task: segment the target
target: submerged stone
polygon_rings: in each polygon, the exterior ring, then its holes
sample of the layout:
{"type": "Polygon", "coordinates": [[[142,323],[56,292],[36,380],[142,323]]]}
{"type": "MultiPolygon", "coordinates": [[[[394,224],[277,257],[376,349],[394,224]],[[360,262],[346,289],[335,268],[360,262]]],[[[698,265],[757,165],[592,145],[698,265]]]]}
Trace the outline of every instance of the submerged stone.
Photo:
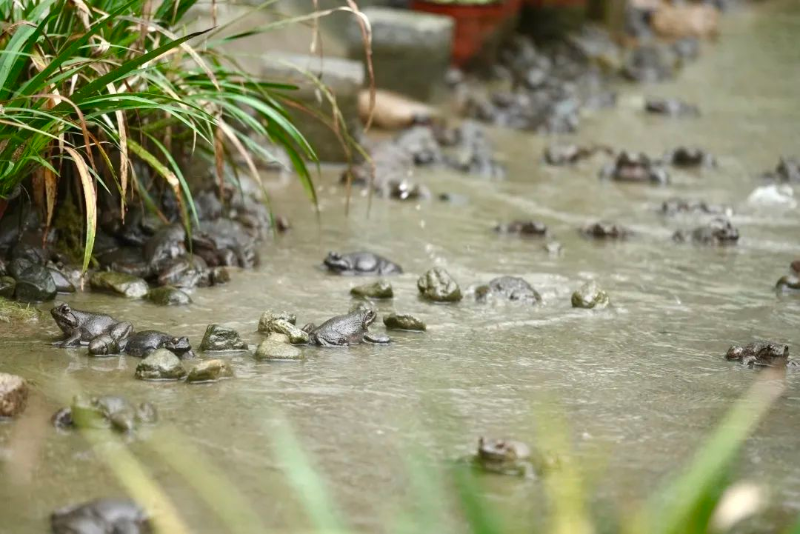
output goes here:
{"type": "Polygon", "coordinates": [[[592,280],[582,285],[580,289],[574,292],[571,299],[573,308],[600,309],[606,308],[609,304],[609,299],[607,293],[599,287],[595,281],[592,280]]]}
{"type": "Polygon", "coordinates": [[[241,338],[238,332],[234,329],[214,324],[208,325],[203,339],[201,343],[200,350],[205,351],[238,351],[247,349],[247,344],[241,338]]]}
{"type": "Polygon", "coordinates": [[[23,412],[27,404],[27,400],[29,395],[29,390],[27,382],[20,376],[4,373],[0,373],[0,418],[5,417],[14,417],[23,412]]]}
{"type": "Polygon", "coordinates": [[[423,298],[437,302],[457,302],[461,300],[463,296],[460,288],[456,282],[445,269],[437,267],[429,270],[424,275],[419,278],[417,283],[418,289],[423,298]]]}
{"type": "Polygon", "coordinates": [[[409,314],[402,314],[392,313],[384,316],[383,321],[387,329],[393,329],[415,331],[426,331],[426,324],[421,319],[409,314]]]}
{"type": "Polygon", "coordinates": [[[101,271],[93,274],[90,279],[90,284],[93,290],[103,291],[112,293],[129,298],[141,298],[148,294],[149,288],[147,282],[143,279],[132,275],[109,271],[101,271]]]}
{"type": "Polygon", "coordinates": [[[175,354],[168,350],[163,348],[155,351],[140,362],[137,366],[135,373],[135,377],[141,380],[179,380],[185,377],[187,373],[180,360],[175,354]]]}
{"type": "Polygon", "coordinates": [[[298,348],[278,340],[272,336],[258,345],[254,356],[256,360],[297,360],[302,359],[302,352],[298,348]]]}
{"type": "Polygon", "coordinates": [[[186,293],[174,287],[168,286],[167,286],[150,289],[146,297],[147,299],[155,304],[163,306],[178,306],[187,305],[192,303],[191,297],[186,293]]]}
{"type": "Polygon", "coordinates": [[[186,382],[204,382],[215,381],[220,379],[233,377],[233,372],[230,366],[226,361],[218,359],[213,359],[200,362],[191,369],[186,378],[186,382]]]}
{"type": "Polygon", "coordinates": [[[379,281],[369,284],[353,287],[350,292],[353,296],[357,297],[379,299],[389,299],[393,298],[393,289],[390,283],[384,280],[379,280],[379,281]]]}
{"type": "Polygon", "coordinates": [[[150,534],[154,531],[146,512],[131,500],[111,499],[100,499],[94,501],[57,510],[52,513],[50,518],[52,534],[150,534]]]}

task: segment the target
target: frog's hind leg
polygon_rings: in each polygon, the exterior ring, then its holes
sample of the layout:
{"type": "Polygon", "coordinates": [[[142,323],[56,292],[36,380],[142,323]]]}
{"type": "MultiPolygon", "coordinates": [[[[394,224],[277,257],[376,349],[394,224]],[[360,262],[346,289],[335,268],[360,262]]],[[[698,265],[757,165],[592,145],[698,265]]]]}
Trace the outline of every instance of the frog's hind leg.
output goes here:
{"type": "Polygon", "coordinates": [[[114,340],[118,341],[128,337],[134,331],[133,325],[129,322],[120,322],[113,327],[109,332],[109,334],[114,340]]]}

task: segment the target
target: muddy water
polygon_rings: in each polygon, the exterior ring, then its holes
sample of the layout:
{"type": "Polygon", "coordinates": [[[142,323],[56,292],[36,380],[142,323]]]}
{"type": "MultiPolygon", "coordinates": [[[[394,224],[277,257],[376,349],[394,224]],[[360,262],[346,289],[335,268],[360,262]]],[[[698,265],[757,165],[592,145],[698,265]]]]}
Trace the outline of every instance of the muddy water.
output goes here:
{"type": "MultiPolygon", "coordinates": [[[[226,287],[196,291],[192,307],[171,310],[88,293],[66,299],[75,306],[111,313],[138,325],[187,335],[198,345],[208,322],[235,326],[254,345],[258,317],[265,309],[294,311],[302,322],[323,320],[350,307],[349,287],[364,280],[328,276],[316,267],[327,250],[371,249],[399,261],[408,273],[392,279],[397,298],[377,308],[417,314],[430,325],[427,334],[397,333],[390,347],[361,346],[342,350],[307,349],[305,363],[259,364],[247,355],[229,356],[238,378],[212,385],[156,384],[133,380],[134,358],[91,360],[81,351],[56,350],[48,344],[58,333],[47,315],[37,327],[1,327],[2,370],[23,375],[36,385],[35,401],[22,420],[0,426],[0,532],[19,534],[46,532],[47,515],[54,507],[99,496],[125,494],[123,486],[80,436],[58,434],[42,423],[60,404],[59,396],[76,385],[92,393],[115,393],[157,404],[165,427],[178,429],[192,473],[213,462],[236,486],[268,528],[289,531],[313,524],[295,487],[286,470],[296,449],[281,441],[288,425],[326,482],[328,495],[347,524],[366,532],[386,531],[401,517],[416,531],[437,531],[428,516],[401,514],[411,503],[432,504],[411,473],[411,452],[429,474],[451,459],[470,452],[478,434],[508,436],[537,443],[537,423],[557,410],[564,413],[580,460],[591,475],[590,489],[600,503],[629,506],[685,462],[729,405],[746,390],[755,374],[723,360],[728,345],[765,337],[780,340],[800,352],[800,298],[777,298],[772,285],[800,255],[800,211],[750,208],[744,200],[759,182],[752,175],[775,164],[779,154],[800,151],[800,48],[796,47],[800,11],[787,0],[737,12],[725,18],[721,43],[705,46],[703,59],[687,68],[677,82],[648,88],[624,87],[618,109],[586,117],[577,139],[658,153],[680,144],[699,145],[719,155],[720,169],[695,173],[674,172],[670,187],[626,186],[597,180],[600,157],[571,169],[546,168],[538,162],[546,139],[509,132],[492,132],[509,165],[509,180],[496,184],[449,174],[421,174],[434,192],[454,192],[469,198],[465,205],[376,202],[367,220],[365,199],[356,197],[350,218],[343,217],[344,196],[332,173],[321,180],[322,229],[318,233],[313,213],[295,185],[273,188],[275,206],[294,221],[293,231],[264,245],[259,269],[238,273],[226,287]],[[523,276],[544,295],[543,307],[481,306],[467,298],[460,305],[431,305],[416,298],[416,277],[432,265],[445,266],[464,288],[502,274],[523,276]],[[662,200],[674,195],[732,204],[742,237],[738,247],[721,249],[672,244],[670,233],[699,221],[663,218],[656,210],[662,200]],[[514,216],[545,221],[565,248],[562,256],[549,257],[539,241],[497,237],[489,228],[514,216]],[[683,97],[702,106],[702,119],[669,121],[640,113],[644,93],[683,97]],[[593,243],[578,237],[576,226],[601,217],[631,226],[638,235],[626,243],[593,243]],[[571,309],[569,293],[592,277],[608,290],[615,307],[599,314],[571,309]]],[[[800,420],[800,373],[789,374],[787,391],[743,451],[737,475],[768,485],[777,514],[747,528],[761,531],[800,512],[800,466],[797,461],[800,420]]],[[[142,439],[129,444],[156,481],[168,492],[194,533],[224,532],[212,510],[142,439]]],[[[490,478],[485,489],[518,530],[537,520],[543,507],[540,482],[490,478]]]]}

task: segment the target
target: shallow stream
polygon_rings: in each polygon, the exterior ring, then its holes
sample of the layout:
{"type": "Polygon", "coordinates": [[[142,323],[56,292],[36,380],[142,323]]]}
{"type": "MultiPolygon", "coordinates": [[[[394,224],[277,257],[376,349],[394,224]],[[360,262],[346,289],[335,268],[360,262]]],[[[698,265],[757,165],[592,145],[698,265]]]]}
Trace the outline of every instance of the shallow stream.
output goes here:
{"type": "MultiPolygon", "coordinates": [[[[214,384],[148,383],[133,380],[136,358],[89,359],[83,350],[68,351],[49,346],[60,333],[46,312],[38,325],[0,326],[2,369],[33,381],[36,397],[22,419],[0,426],[0,533],[18,534],[46,533],[49,511],[67,504],[126,491],[81,436],[56,433],[45,421],[64,401],[57,397],[75,383],[92,394],[118,394],[157,405],[164,426],[176,428],[190,446],[185,459],[201,468],[209,458],[235,486],[271,530],[293,531],[313,524],[284,469],[292,461],[284,446],[286,421],[326,483],[327,493],[348,525],[364,532],[386,532],[400,516],[417,531],[438,532],[424,516],[398,514],[405,505],[425,497],[411,473],[409,456],[430,471],[473,450],[479,435],[510,437],[537,444],[537,422],[563,411],[596,502],[630,507],[686,462],[728,408],[750,385],[757,373],[723,359],[728,346],[763,338],[789,343],[794,357],[800,356],[800,297],[776,297],[774,283],[800,255],[800,211],[747,206],[747,195],[761,183],[756,174],[774,167],[780,154],[800,154],[800,9],[790,0],[739,9],[724,18],[720,42],[704,45],[702,57],[670,84],[621,87],[619,107],[584,118],[579,134],[565,139],[644,151],[654,156],[681,145],[697,145],[718,156],[719,168],[697,172],[672,171],[671,186],[623,185],[597,179],[603,155],[569,168],[546,167],[540,160],[548,137],[492,130],[492,138],[509,168],[509,180],[496,183],[439,171],[418,176],[434,191],[464,195],[466,204],[375,202],[368,218],[366,197],[354,196],[351,216],[344,217],[344,191],[331,171],[320,180],[321,230],[298,184],[271,187],[276,212],[289,216],[294,229],[262,246],[260,268],[236,273],[227,286],[195,291],[193,305],[175,310],[86,292],[63,299],[78,308],[101,311],[149,328],[187,335],[198,346],[207,324],[215,322],[237,328],[253,345],[261,341],[255,327],[263,310],[287,310],[297,314],[299,323],[322,321],[351,307],[349,287],[369,280],[330,276],[317,268],[327,251],[374,250],[400,263],[407,273],[391,279],[397,297],[377,310],[413,313],[429,323],[427,334],[392,333],[394,344],[325,350],[308,347],[304,363],[257,363],[248,355],[230,356],[237,378],[214,384]],[[432,305],[417,298],[417,277],[431,266],[444,266],[465,289],[500,275],[522,276],[544,296],[544,306],[479,305],[469,294],[459,305],[432,305]],[[698,218],[666,218],[658,212],[662,201],[676,195],[732,205],[742,237],[737,247],[717,248],[672,243],[673,230],[697,226],[698,218]],[[491,227],[514,218],[541,219],[564,246],[563,255],[551,256],[543,248],[545,240],[497,236],[491,227]],[[678,96],[701,106],[699,119],[666,119],[642,113],[643,95],[678,96]],[[569,295],[587,279],[596,279],[608,292],[614,307],[600,312],[571,309],[569,295]],[[577,233],[578,226],[602,218],[635,229],[635,238],[617,243],[588,241],[577,233]]],[[[787,374],[787,389],[742,453],[737,475],[768,485],[776,513],[747,528],[762,532],[800,513],[800,371],[787,374]]],[[[212,510],[147,445],[146,435],[130,444],[197,534],[223,532],[212,510]]],[[[522,531],[542,515],[541,481],[492,477],[485,482],[491,500],[506,510],[512,529],[522,531]]]]}

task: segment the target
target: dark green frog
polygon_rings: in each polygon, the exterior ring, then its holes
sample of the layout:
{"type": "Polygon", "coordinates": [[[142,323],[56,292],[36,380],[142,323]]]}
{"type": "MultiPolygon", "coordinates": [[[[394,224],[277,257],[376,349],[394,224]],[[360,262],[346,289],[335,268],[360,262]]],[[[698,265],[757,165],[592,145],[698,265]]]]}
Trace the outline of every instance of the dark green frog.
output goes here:
{"type": "Polygon", "coordinates": [[[304,331],[308,333],[310,343],[325,347],[338,346],[347,346],[360,343],[364,341],[375,343],[389,343],[391,339],[384,335],[374,335],[369,333],[368,328],[377,318],[377,313],[371,309],[357,309],[347,314],[334,317],[317,327],[313,324],[309,324],[303,327],[304,331]]]}
{"type": "Polygon", "coordinates": [[[122,339],[128,336],[133,330],[131,323],[119,321],[107,315],[90,313],[74,309],[67,304],[62,304],[51,309],[51,314],[56,323],[66,336],[64,340],[55,344],[62,347],[74,347],[87,344],[96,337],[103,335],[107,335],[116,340],[122,339]]]}

